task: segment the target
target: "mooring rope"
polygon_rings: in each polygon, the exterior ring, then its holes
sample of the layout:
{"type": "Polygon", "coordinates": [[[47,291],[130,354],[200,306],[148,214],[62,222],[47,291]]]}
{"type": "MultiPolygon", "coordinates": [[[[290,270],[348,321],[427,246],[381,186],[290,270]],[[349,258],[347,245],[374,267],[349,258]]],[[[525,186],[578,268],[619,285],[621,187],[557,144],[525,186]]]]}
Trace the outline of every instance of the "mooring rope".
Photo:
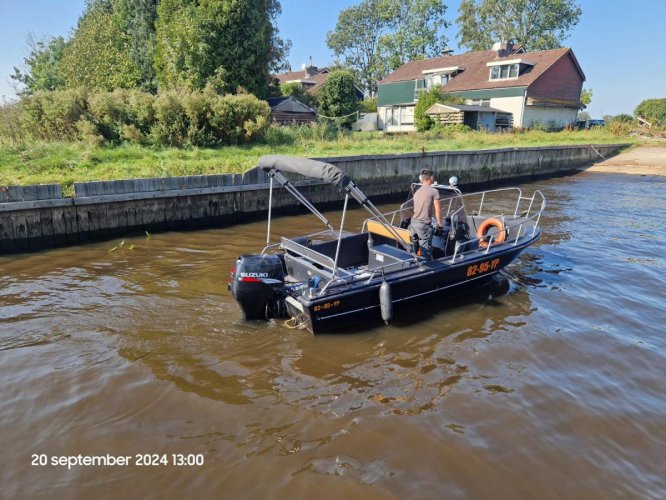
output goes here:
{"type": "Polygon", "coordinates": [[[603,160],[607,160],[607,158],[602,155],[593,145],[590,145],[590,146],[603,160]]]}
{"type": "Polygon", "coordinates": [[[337,117],[330,117],[319,114],[318,117],[332,120],[338,120],[346,118],[353,115],[358,115],[359,113],[360,112],[356,111],[346,115],[337,117]]]}
{"type": "Polygon", "coordinates": [[[288,328],[293,329],[302,329],[306,327],[307,320],[307,316],[305,314],[301,314],[284,321],[284,325],[288,328]]]}

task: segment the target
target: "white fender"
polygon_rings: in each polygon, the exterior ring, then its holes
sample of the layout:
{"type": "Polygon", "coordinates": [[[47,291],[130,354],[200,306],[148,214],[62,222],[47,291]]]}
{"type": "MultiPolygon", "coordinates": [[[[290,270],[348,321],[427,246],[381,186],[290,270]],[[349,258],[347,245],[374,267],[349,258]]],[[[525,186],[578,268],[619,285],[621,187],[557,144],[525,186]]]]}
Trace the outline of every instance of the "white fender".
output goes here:
{"type": "Polygon", "coordinates": [[[380,303],[381,313],[382,318],[388,326],[393,317],[393,313],[392,294],[390,285],[385,281],[383,281],[380,287],[379,292],[380,303]]]}

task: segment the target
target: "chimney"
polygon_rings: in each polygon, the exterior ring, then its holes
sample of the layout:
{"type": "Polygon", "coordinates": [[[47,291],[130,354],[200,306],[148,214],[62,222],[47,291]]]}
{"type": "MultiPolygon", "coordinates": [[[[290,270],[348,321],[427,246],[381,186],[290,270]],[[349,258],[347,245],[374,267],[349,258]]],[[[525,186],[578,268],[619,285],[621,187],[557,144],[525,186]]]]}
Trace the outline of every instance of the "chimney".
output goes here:
{"type": "Polygon", "coordinates": [[[451,56],[454,51],[454,50],[447,46],[442,51],[441,55],[444,56],[451,56]]]}
{"type": "Polygon", "coordinates": [[[303,63],[301,67],[304,72],[305,76],[305,77],[309,77],[315,75],[319,72],[319,69],[315,66],[314,66],[312,62],[312,58],[310,55],[310,60],[309,64],[307,63],[303,63]]]}
{"type": "Polygon", "coordinates": [[[496,51],[499,58],[502,58],[513,54],[513,42],[509,41],[510,42],[497,42],[493,45],[492,50],[496,51]]]}

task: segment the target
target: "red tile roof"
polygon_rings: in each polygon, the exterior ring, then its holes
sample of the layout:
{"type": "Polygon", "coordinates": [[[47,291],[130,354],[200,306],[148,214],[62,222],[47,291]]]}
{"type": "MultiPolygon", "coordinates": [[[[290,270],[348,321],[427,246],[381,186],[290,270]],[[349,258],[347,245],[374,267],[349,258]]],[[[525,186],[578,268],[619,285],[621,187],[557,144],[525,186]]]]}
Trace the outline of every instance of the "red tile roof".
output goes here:
{"type": "Polygon", "coordinates": [[[571,49],[567,48],[562,48],[545,51],[515,54],[504,57],[498,57],[497,51],[493,50],[471,52],[458,55],[447,55],[432,59],[412,61],[401,66],[378,83],[382,84],[401,81],[424,79],[423,71],[441,68],[458,67],[463,70],[451,79],[443,88],[447,91],[459,91],[528,86],[538,78],[551,66],[562,57],[570,56],[584,81],[585,77],[571,49]],[[489,80],[490,70],[486,63],[493,62],[510,61],[516,59],[522,59],[535,64],[529,69],[524,71],[517,79],[489,80]]]}
{"type": "Polygon", "coordinates": [[[281,84],[298,81],[304,84],[308,93],[312,93],[317,91],[321,87],[328,77],[329,72],[328,68],[307,67],[298,71],[294,71],[281,74],[273,75],[281,84]]]}

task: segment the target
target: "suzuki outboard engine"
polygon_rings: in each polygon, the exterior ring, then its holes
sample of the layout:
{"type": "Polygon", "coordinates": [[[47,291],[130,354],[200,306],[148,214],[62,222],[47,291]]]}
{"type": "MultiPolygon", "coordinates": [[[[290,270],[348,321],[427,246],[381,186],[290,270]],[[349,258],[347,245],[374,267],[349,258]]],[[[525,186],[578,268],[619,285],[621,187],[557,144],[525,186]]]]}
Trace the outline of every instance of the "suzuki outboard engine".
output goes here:
{"type": "Polygon", "coordinates": [[[285,316],[286,312],[284,286],[284,271],[283,262],[280,256],[272,254],[270,255],[243,255],[237,258],[235,265],[231,272],[228,288],[239,303],[246,320],[266,319],[285,316]]]}

